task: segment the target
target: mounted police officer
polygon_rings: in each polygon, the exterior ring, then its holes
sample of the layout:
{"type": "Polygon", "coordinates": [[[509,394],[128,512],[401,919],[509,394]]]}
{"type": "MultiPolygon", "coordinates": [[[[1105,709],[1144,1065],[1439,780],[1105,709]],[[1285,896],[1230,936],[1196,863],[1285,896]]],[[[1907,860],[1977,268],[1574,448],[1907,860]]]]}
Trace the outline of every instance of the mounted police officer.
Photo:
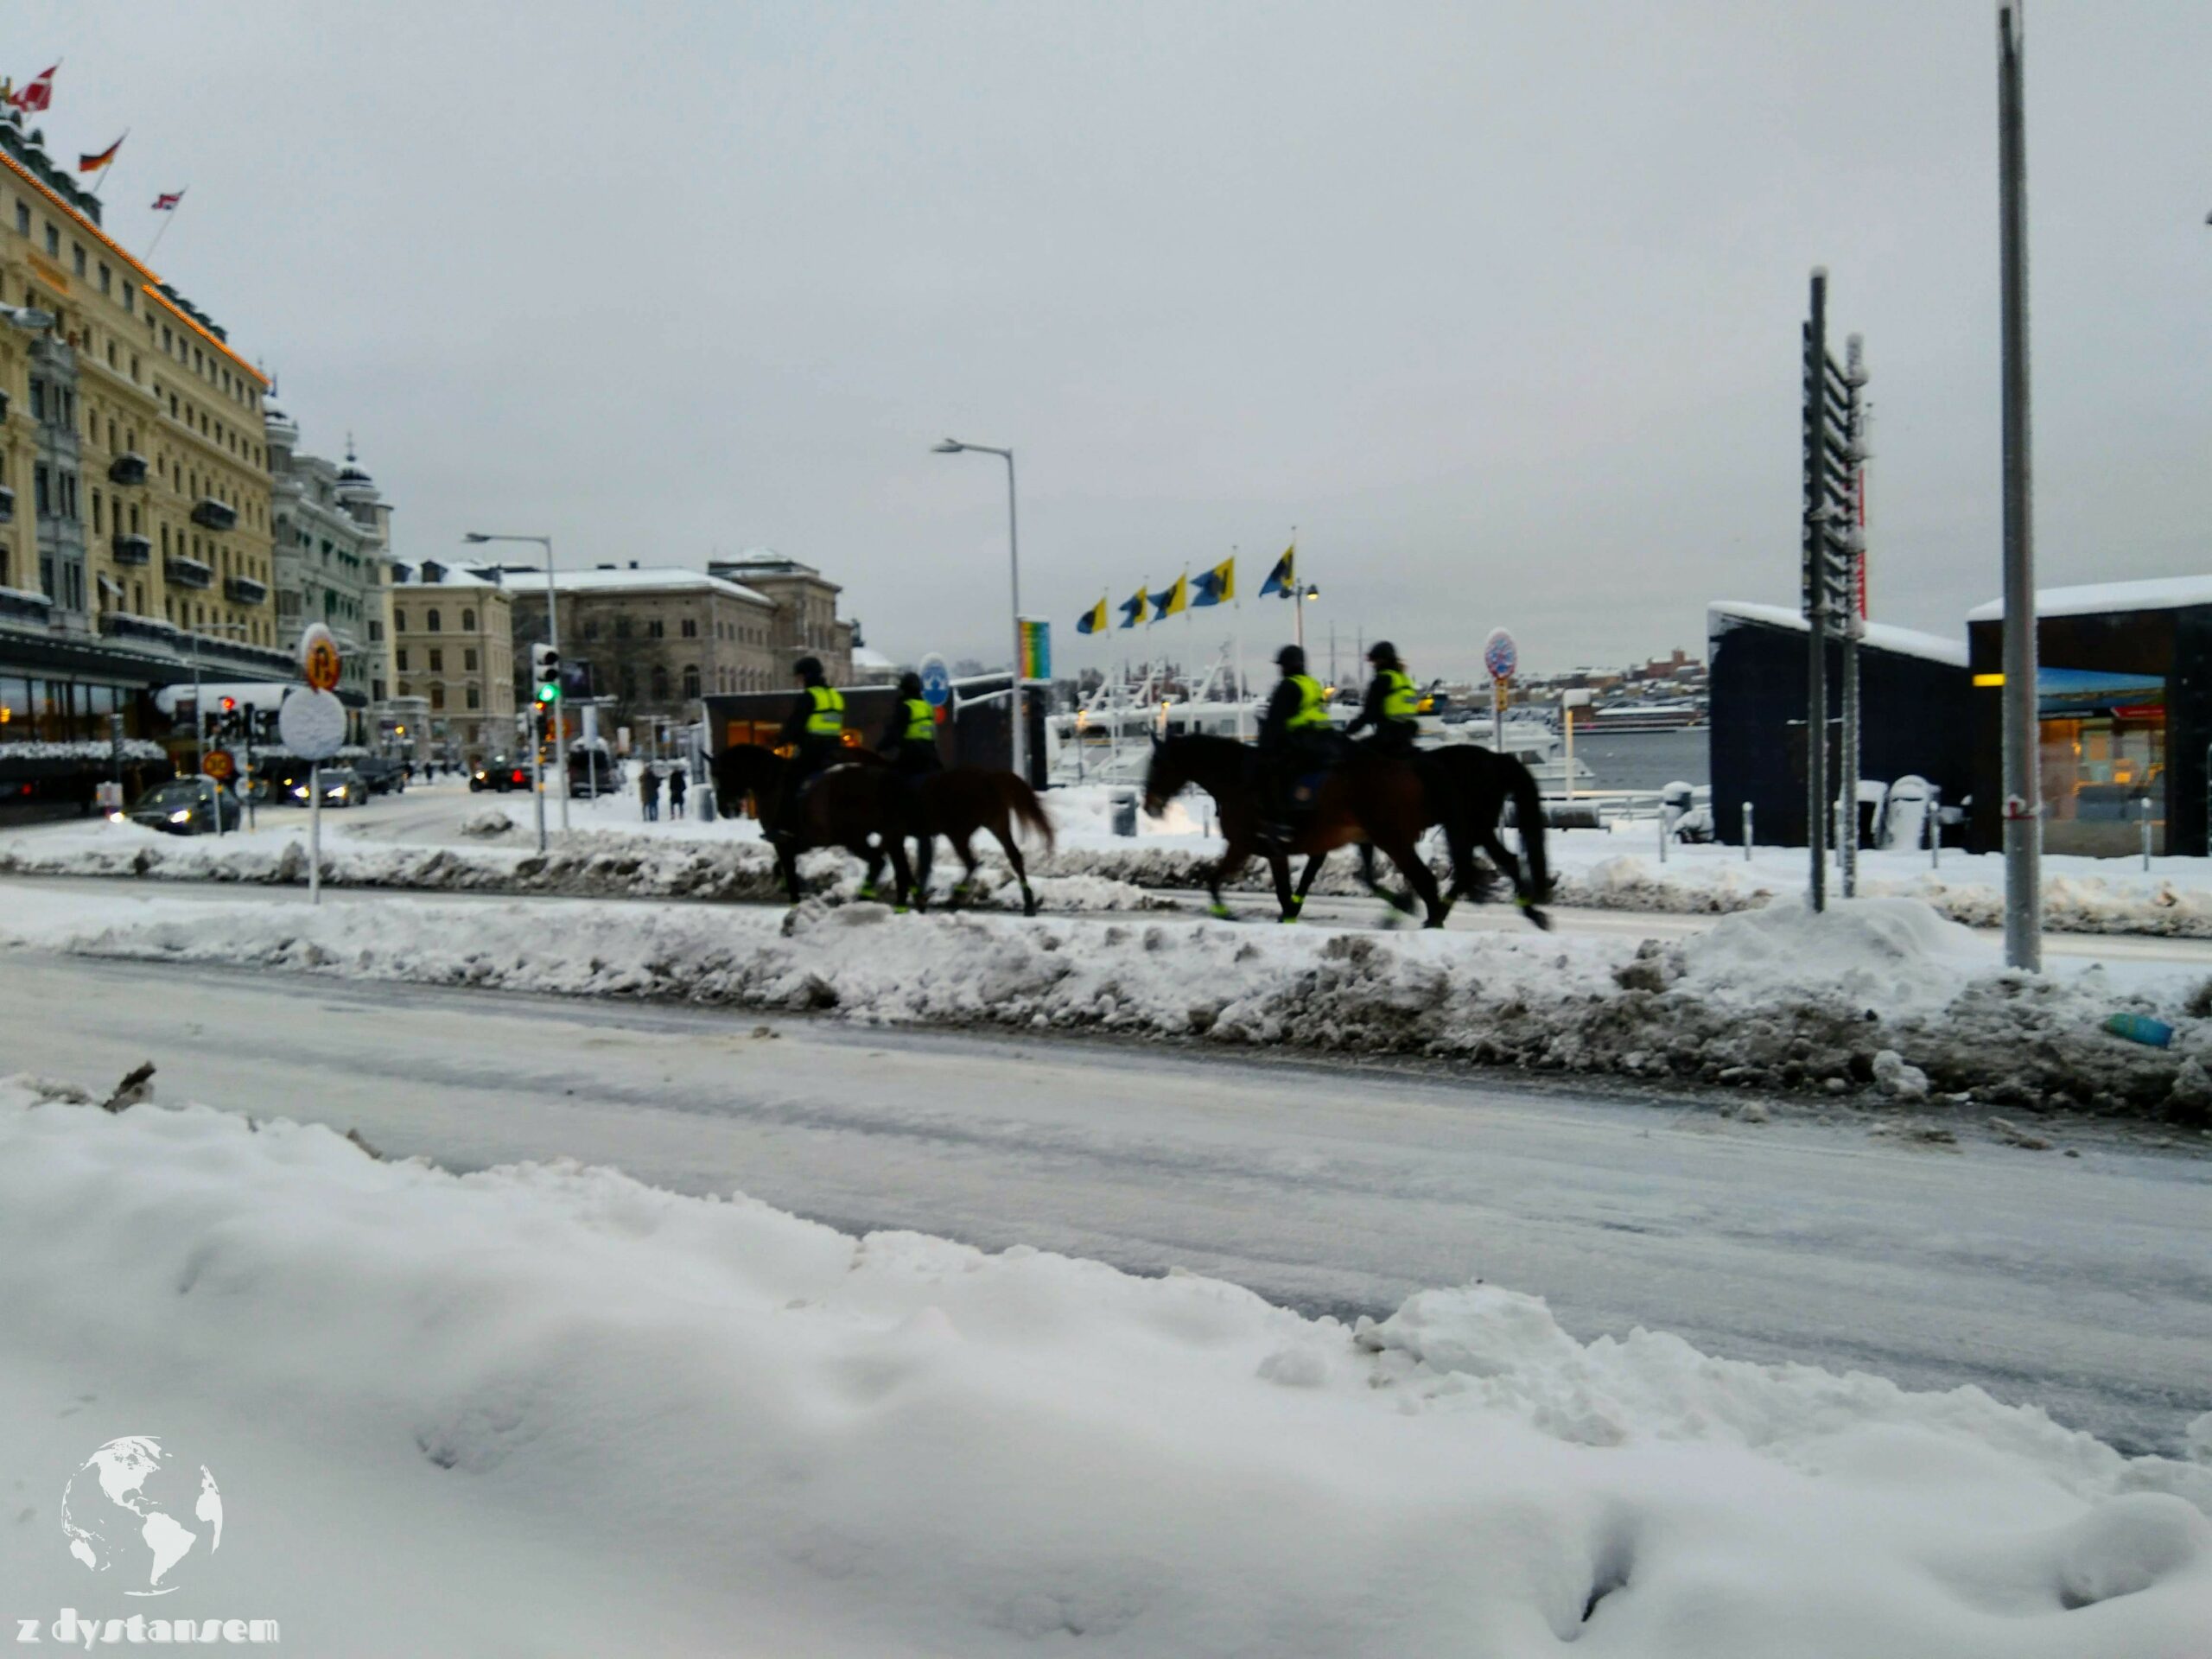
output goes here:
{"type": "Polygon", "coordinates": [[[1260,721],[1256,746],[1267,776],[1272,829],[1279,840],[1287,838],[1289,821],[1307,804],[1294,798],[1301,779],[1332,765],[1338,747],[1330,721],[1324,689],[1306,671],[1305,653],[1295,645],[1284,646],[1275,658],[1282,674],[1260,721]]]}
{"type": "Polygon", "coordinates": [[[791,747],[791,762],[774,817],[777,832],[788,833],[792,828],[799,798],[806,785],[817,774],[836,762],[842,750],[844,702],[841,693],[829,685],[820,660],[809,655],[799,658],[794,668],[803,690],[779,732],[779,742],[791,747]]]}
{"type": "Polygon", "coordinates": [[[936,709],[923,696],[919,675],[909,671],[901,676],[897,690],[899,697],[876,748],[900,776],[915,780],[943,770],[938,746],[936,709]]]}
{"type": "Polygon", "coordinates": [[[1376,671],[1367,689],[1360,713],[1347,730],[1354,734],[1371,727],[1374,734],[1366,741],[1370,751],[1407,760],[1414,757],[1420,695],[1391,644],[1381,640],[1366,653],[1376,671]]]}

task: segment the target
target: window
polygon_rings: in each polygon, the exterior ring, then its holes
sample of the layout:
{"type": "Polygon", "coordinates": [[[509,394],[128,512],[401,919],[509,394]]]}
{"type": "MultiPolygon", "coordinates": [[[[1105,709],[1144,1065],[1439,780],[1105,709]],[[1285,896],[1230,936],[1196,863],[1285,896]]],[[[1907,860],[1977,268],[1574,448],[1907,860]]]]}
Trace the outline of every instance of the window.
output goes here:
{"type": "Polygon", "coordinates": [[[648,626],[648,637],[657,639],[664,637],[664,629],[662,620],[656,618],[649,620],[648,626]]]}
{"type": "Polygon", "coordinates": [[[401,647],[395,651],[395,671],[400,672],[409,671],[409,654],[406,648],[401,647]]]}
{"type": "Polygon", "coordinates": [[[444,687],[442,682],[431,682],[429,688],[429,701],[431,708],[435,710],[442,710],[444,707],[444,687]]]}
{"type": "Polygon", "coordinates": [[[404,610],[394,610],[394,626],[396,632],[404,632],[408,630],[406,613],[404,610]]]}
{"type": "Polygon", "coordinates": [[[468,648],[464,651],[463,661],[464,671],[474,673],[477,671],[479,667],[478,652],[474,648],[468,648]]]}
{"type": "Polygon", "coordinates": [[[689,639],[697,637],[697,625],[696,618],[686,617],[682,620],[680,630],[682,637],[689,639]]]}
{"type": "Polygon", "coordinates": [[[442,653],[442,649],[433,648],[429,651],[429,671],[433,673],[440,673],[443,671],[442,653]]]}
{"type": "Polygon", "coordinates": [[[465,607],[461,613],[461,628],[464,632],[474,632],[477,627],[476,613],[474,608],[465,607]]]}
{"type": "Polygon", "coordinates": [[[652,667],[651,678],[652,701],[664,702],[670,698],[670,677],[665,665],[657,664],[652,667]]]}
{"type": "MultiPolygon", "coordinates": [[[[135,289],[126,284],[123,291],[123,299],[124,308],[127,315],[135,314],[135,289]]],[[[137,372],[137,359],[133,358],[133,374],[137,372]]]]}
{"type": "Polygon", "coordinates": [[[470,710],[478,709],[480,705],[480,697],[479,687],[473,683],[466,688],[466,704],[470,710]]]}
{"type": "Polygon", "coordinates": [[[442,620],[440,610],[432,608],[428,611],[426,623],[427,631],[433,632],[442,632],[442,620]]]}
{"type": "Polygon", "coordinates": [[[19,201],[15,205],[16,226],[17,233],[28,237],[30,233],[30,214],[27,205],[19,201]]]}
{"type": "Polygon", "coordinates": [[[384,639],[383,623],[377,620],[371,620],[368,624],[368,636],[372,643],[381,643],[384,639]]]}
{"type": "Polygon", "coordinates": [[[698,698],[701,694],[701,682],[700,671],[695,664],[685,667],[683,671],[683,696],[687,700],[698,698]]]}
{"type": "Polygon", "coordinates": [[[81,245],[73,244],[72,258],[73,274],[80,278],[87,275],[87,261],[86,251],[81,245]]]}
{"type": "Polygon", "coordinates": [[[106,264],[103,263],[99,266],[98,274],[99,287],[103,296],[111,293],[111,270],[106,264]]]}
{"type": "Polygon", "coordinates": [[[595,620],[588,620],[582,624],[582,635],[584,641],[588,642],[595,641],[598,637],[598,626],[595,620]]]}
{"type": "Polygon", "coordinates": [[[618,615],[614,620],[614,637],[619,639],[626,639],[631,637],[630,619],[626,615],[618,615]]]}
{"type": "Polygon", "coordinates": [[[60,251],[58,229],[50,223],[44,226],[46,251],[49,257],[58,257],[60,251]]]}

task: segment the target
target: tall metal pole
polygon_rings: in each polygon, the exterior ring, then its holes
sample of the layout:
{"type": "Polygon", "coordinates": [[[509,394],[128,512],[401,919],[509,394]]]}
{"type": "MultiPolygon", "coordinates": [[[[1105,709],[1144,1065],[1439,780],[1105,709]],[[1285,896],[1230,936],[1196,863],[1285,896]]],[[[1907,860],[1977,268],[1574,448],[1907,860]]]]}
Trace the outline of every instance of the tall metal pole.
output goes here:
{"type": "Polygon", "coordinates": [[[1824,910],[1826,896],[1826,852],[1828,806],[1827,768],[1827,605],[1822,563],[1825,559],[1825,413],[1826,387],[1825,312],[1827,272],[1816,267],[1811,274],[1809,317],[1805,330],[1804,376],[1804,556],[1809,589],[1807,606],[1808,636],[1807,716],[1808,900],[1814,912],[1824,910]]]}
{"type": "Polygon", "coordinates": [[[2038,658],[2033,577],[2027,296],[2027,242],[2021,35],[2018,9],[2007,3],[1999,11],[2003,440],[2003,685],[2002,699],[2006,961],[2012,968],[2040,970],[2040,794],[2037,683],[2038,658]]]}
{"type": "MultiPolygon", "coordinates": [[[[556,785],[560,790],[560,823],[564,835],[570,830],[569,799],[566,768],[565,701],[563,696],[556,694],[553,705],[556,734],[556,785]]],[[[548,591],[548,615],[549,645],[558,661],[557,597],[556,588],[553,545],[550,537],[538,538],[544,549],[548,591]]]]}
{"type": "Polygon", "coordinates": [[[1010,699],[1013,771],[1026,782],[1029,780],[1027,754],[1025,708],[1022,678],[1022,637],[1019,590],[1019,560],[1014,454],[1010,448],[996,451],[1007,462],[1008,479],[1010,584],[1014,638],[1014,652],[1010,699]]]}
{"type": "Polygon", "coordinates": [[[1862,337],[1855,334],[1847,337],[1846,375],[1849,400],[1847,441],[1852,472],[1851,579],[1840,632],[1842,664],[1840,799],[1842,804],[1841,823],[1836,833],[1840,891],[1847,899],[1857,896],[1861,725],[1859,639],[1862,620],[1859,609],[1859,573],[1864,556],[1863,449],[1864,406],[1861,388],[1865,379],[1862,337]]]}

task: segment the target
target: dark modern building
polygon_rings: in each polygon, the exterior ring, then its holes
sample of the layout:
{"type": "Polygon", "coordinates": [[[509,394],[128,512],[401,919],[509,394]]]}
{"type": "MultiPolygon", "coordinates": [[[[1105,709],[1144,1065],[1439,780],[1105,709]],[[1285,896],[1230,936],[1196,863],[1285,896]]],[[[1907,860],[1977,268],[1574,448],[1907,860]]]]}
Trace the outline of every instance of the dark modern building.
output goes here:
{"type": "MultiPolygon", "coordinates": [[[[2041,778],[2046,853],[2117,856],[2138,851],[2145,811],[2151,817],[2154,852],[2204,856],[2208,850],[2208,743],[2212,743],[2212,576],[2193,576],[2045,589],[2037,594],[2041,778]]],[[[1969,614],[1974,776],[1970,844],[1984,851],[2001,848],[2002,603],[1993,601],[1969,614]]]]}
{"type": "MultiPolygon", "coordinates": [[[[1709,607],[1710,763],[1716,831],[1726,841],[1741,841],[1745,804],[1753,808],[1754,837],[1760,844],[1804,845],[1808,840],[1808,625],[1796,612],[1782,607],[1725,602],[1709,607]]],[[[1966,647],[1950,639],[1871,623],[1859,645],[1862,721],[1860,776],[1884,784],[1916,775],[1937,786],[1944,804],[1957,804],[1977,788],[1973,702],[1966,647]]],[[[1840,713],[1841,645],[1830,645],[1827,730],[1832,769],[1837,765],[1840,713]]]]}

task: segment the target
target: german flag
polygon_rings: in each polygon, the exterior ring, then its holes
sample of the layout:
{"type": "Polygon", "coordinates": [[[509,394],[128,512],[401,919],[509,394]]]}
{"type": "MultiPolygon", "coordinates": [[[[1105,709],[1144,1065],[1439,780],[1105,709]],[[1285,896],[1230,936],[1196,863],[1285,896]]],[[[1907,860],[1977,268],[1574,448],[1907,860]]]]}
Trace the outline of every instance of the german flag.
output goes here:
{"type": "Polygon", "coordinates": [[[119,138],[101,152],[80,155],[76,169],[81,173],[92,173],[102,169],[111,162],[119,150],[124,139],[119,138]]]}

